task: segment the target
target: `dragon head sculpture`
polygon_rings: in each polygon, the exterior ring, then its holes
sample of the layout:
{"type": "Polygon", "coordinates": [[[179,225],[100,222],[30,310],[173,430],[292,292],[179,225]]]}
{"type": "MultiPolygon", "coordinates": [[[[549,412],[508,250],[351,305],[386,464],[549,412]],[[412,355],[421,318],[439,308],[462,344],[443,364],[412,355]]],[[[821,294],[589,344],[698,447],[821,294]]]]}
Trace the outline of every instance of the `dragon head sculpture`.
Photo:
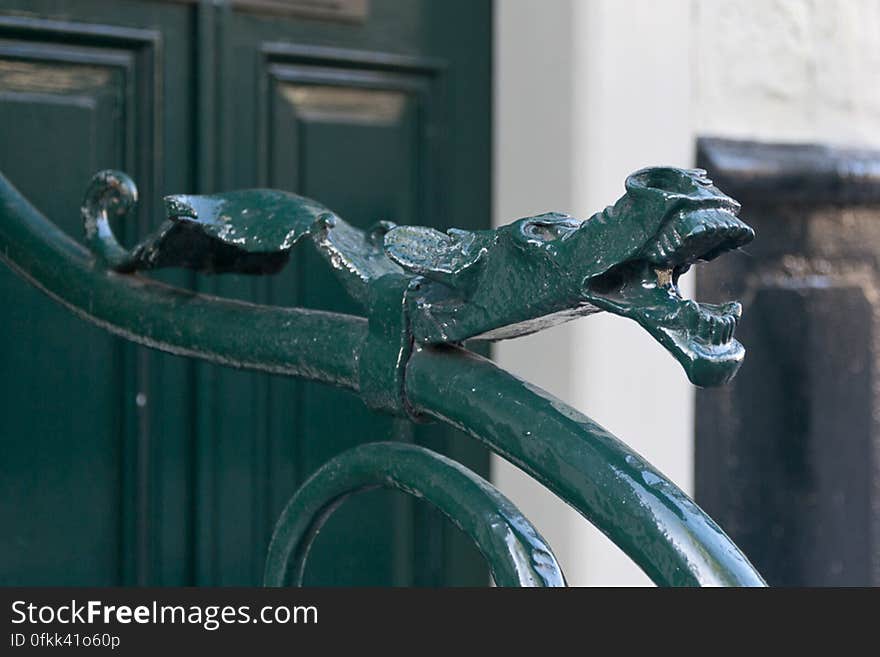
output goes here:
{"type": "Polygon", "coordinates": [[[340,278],[347,292],[369,310],[378,280],[388,276],[405,277],[407,325],[415,342],[424,344],[459,343],[468,340],[496,340],[523,335],[580,316],[604,310],[635,320],[674,355],[695,385],[710,386],[729,381],[743,361],[744,349],[732,336],[742,309],[738,303],[711,304],[682,299],[677,279],[691,266],[742,246],[754,238],[753,230],[736,217],[741,206],[714,186],[702,170],[662,167],[639,170],[626,179],[626,193],[613,205],[585,220],[554,213],[525,218],[494,230],[440,230],[381,222],[366,232],[351,226],[316,201],[278,190],[245,190],[207,196],[176,195],[166,198],[167,221],[143,242],[127,252],[114,240],[106,212],[95,212],[111,182],[129,180],[117,171],[97,175],[83,206],[87,237],[97,253],[119,272],[175,266],[211,272],[274,273],[287,263],[293,245],[307,237],[340,278]]]}
{"type": "Polygon", "coordinates": [[[754,231],[736,216],[740,208],[738,203],[718,190],[701,170],[654,169],[641,171],[629,177],[626,184],[627,194],[608,214],[618,216],[622,222],[637,223],[641,217],[648,236],[639,247],[631,248],[623,262],[584,278],[584,298],[597,307],[635,320],[666,348],[682,365],[693,383],[705,386],[726,382],[735,374],[744,357],[744,347],[732,337],[743,308],[738,302],[712,304],[683,299],[678,288],[678,278],[697,262],[709,261],[726,252],[743,246],[754,238],[754,231]]]}
{"type": "Polygon", "coordinates": [[[501,339],[530,333],[577,316],[604,310],[635,320],[674,355],[695,385],[710,386],[726,382],[735,374],[743,359],[744,347],[732,337],[741,312],[740,303],[708,304],[682,298],[677,279],[696,262],[707,261],[752,241],[755,232],[736,217],[741,206],[714,186],[703,171],[663,167],[639,170],[626,179],[626,194],[612,206],[584,220],[553,213],[525,218],[493,231],[439,231],[417,227],[398,226],[385,235],[385,253],[406,270],[421,275],[433,283],[419,297],[413,332],[425,342],[457,341],[468,338],[501,339]]]}

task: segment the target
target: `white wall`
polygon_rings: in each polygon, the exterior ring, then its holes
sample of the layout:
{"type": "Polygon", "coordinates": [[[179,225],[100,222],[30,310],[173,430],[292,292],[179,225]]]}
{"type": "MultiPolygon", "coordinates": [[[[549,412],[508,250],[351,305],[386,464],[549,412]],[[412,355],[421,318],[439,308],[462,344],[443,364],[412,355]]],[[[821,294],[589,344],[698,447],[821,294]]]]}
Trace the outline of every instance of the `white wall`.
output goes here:
{"type": "MultiPolygon", "coordinates": [[[[573,212],[575,203],[573,174],[575,142],[572,138],[574,117],[573,17],[575,4],[569,0],[548,0],[539,8],[531,0],[501,0],[496,2],[494,152],[494,218],[497,225],[517,218],[550,210],[573,212]]],[[[580,581],[573,574],[579,571],[583,519],[538,484],[502,460],[495,458],[493,462],[493,480],[537,526],[554,547],[557,557],[564,560],[570,581],[580,581]]],[[[534,335],[496,344],[493,352],[502,365],[570,403],[574,401],[572,393],[576,369],[570,365],[573,340],[572,323],[534,335]]]]}
{"type": "MultiPolygon", "coordinates": [[[[498,224],[546,210],[566,211],[585,218],[622,194],[627,173],[650,164],[692,165],[695,134],[707,134],[771,140],[829,141],[866,145],[880,145],[880,0],[496,0],[495,185],[495,220],[498,224]]],[[[617,317],[602,315],[577,321],[542,334],[499,344],[495,352],[502,365],[547,389],[601,423],[633,447],[689,493],[692,489],[692,431],[693,391],[679,365],[637,325],[617,317]]],[[[572,585],[647,584],[647,579],[580,517],[511,466],[496,459],[492,478],[535,523],[554,548],[572,585]]],[[[690,280],[683,291],[690,295],[694,284],[690,280]]]]}
{"type": "MultiPolygon", "coordinates": [[[[560,210],[586,217],[617,199],[622,193],[626,174],[649,164],[689,165],[691,156],[690,83],[688,24],[690,8],[687,0],[645,1],[501,0],[496,4],[496,219],[498,223],[546,210],[560,210]]],[[[687,490],[691,487],[692,393],[680,368],[652,338],[635,324],[614,316],[586,318],[536,336],[499,344],[495,352],[502,365],[531,380],[598,420],[687,490]]],[[[551,543],[571,584],[645,584],[648,580],[600,534],[542,488],[499,459],[494,470],[495,483],[514,500],[551,543]]]]}
{"type": "Polygon", "coordinates": [[[693,34],[696,93],[694,99],[695,121],[698,132],[781,141],[819,141],[869,146],[880,144],[880,0],[787,0],[783,1],[723,0],[694,1],[693,34]]]}

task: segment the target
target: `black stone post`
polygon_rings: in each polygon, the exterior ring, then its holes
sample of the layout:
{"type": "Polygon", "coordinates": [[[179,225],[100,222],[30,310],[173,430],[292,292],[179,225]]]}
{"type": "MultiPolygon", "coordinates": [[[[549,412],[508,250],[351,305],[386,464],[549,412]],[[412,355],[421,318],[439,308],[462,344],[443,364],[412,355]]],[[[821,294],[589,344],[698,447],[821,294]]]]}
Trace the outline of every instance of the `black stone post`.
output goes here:
{"type": "Polygon", "coordinates": [[[745,313],[736,333],[748,352],[738,377],[726,387],[698,392],[696,418],[696,501],[716,519],[772,585],[880,585],[880,389],[877,374],[880,363],[880,153],[809,145],[780,145],[702,138],[698,144],[698,162],[721,189],[743,203],[741,217],[756,229],[757,239],[742,252],[727,255],[698,273],[698,300],[742,299],[745,313]]]}

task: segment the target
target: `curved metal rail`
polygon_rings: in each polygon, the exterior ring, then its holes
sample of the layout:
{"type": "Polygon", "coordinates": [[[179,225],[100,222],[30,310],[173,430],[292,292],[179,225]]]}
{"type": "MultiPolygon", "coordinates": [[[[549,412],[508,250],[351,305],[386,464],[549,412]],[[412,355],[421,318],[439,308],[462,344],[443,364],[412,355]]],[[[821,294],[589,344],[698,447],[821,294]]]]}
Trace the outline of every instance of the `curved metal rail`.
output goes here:
{"type": "Polygon", "coordinates": [[[726,534],[677,486],[601,426],[543,390],[508,373],[486,359],[460,348],[417,350],[411,358],[406,377],[408,399],[417,410],[456,427],[486,444],[490,449],[527,472],[559,496],[605,534],[644,570],[656,584],[670,586],[764,586],[762,578],[726,534]]]}
{"type": "Polygon", "coordinates": [[[269,548],[264,577],[265,586],[302,585],[309,551],[320,529],[333,512],[351,495],[380,487],[396,489],[428,501],[470,537],[487,560],[495,583],[500,586],[565,586],[564,577],[552,551],[540,534],[512,503],[488,482],[460,464],[425,448],[405,443],[380,442],[364,444],[346,451],[324,464],[294,494],[279,517],[269,548]]]}
{"type": "Polygon", "coordinates": [[[0,259],[34,285],[83,318],[129,340],[173,354],[194,357],[234,367],[301,377],[357,390],[357,355],[368,328],[364,318],[305,309],[265,306],[209,296],[163,284],[140,275],[118,274],[99,265],[93,255],[40,213],[0,173],[0,259]]]}
{"type": "MultiPolygon", "coordinates": [[[[466,431],[549,487],[619,545],[658,585],[764,585],[763,580],[732,541],[691,499],[629,448],[585,416],[536,387],[519,380],[480,357],[457,347],[419,348],[411,355],[405,376],[405,393],[414,410],[466,431]]],[[[0,174],[0,258],[22,276],[80,316],[126,338],[157,349],[235,367],[300,377],[359,391],[360,354],[368,335],[366,319],[305,309],[269,307],[213,297],[171,287],[137,275],[112,273],[100,266],[95,257],[51,223],[0,174]]]]}

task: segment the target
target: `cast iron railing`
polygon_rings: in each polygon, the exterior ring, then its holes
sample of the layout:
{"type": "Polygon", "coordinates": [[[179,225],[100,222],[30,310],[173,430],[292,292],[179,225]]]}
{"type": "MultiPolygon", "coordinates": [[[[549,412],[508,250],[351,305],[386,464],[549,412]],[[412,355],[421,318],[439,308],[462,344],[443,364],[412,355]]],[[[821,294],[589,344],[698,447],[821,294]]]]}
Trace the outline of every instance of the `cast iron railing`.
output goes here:
{"type": "MultiPolygon", "coordinates": [[[[584,221],[555,213],[526,218],[493,231],[440,231],[381,222],[366,233],[354,228],[314,201],[276,190],[250,190],[210,196],[166,197],[166,222],[131,251],[118,244],[109,225],[112,217],[124,217],[137,201],[136,187],[123,173],[107,171],[95,175],[81,209],[89,251],[62,232],[0,175],[0,257],[15,271],[81,317],[141,345],[234,367],[297,377],[353,390],[373,410],[418,420],[438,420],[464,431],[544,484],[607,535],[659,585],[764,585],[762,578],[720,528],[674,484],[590,418],[462,347],[464,340],[511,338],[603,309],[636,320],[676,357],[696,385],[715,385],[731,379],[743,359],[743,348],[733,337],[740,304],[709,305],[680,298],[677,277],[696,261],[709,260],[752,239],[753,231],[736,217],[739,206],[696,170],[657,168],[638,171],[626,180],[626,193],[616,204],[584,221]],[[363,306],[365,317],[260,305],[205,295],[159,283],[135,272],[160,267],[184,267],[215,273],[271,274],[285,265],[296,242],[310,243],[336,272],[348,293],[363,306]]],[[[265,568],[266,585],[300,584],[312,539],[333,510],[350,494],[380,486],[396,488],[428,500],[471,537],[486,558],[499,585],[552,586],[566,583],[551,550],[522,514],[489,483],[457,463],[421,447],[398,443],[371,443],[351,449],[326,463],[293,495],[276,526],[265,568]]]]}

